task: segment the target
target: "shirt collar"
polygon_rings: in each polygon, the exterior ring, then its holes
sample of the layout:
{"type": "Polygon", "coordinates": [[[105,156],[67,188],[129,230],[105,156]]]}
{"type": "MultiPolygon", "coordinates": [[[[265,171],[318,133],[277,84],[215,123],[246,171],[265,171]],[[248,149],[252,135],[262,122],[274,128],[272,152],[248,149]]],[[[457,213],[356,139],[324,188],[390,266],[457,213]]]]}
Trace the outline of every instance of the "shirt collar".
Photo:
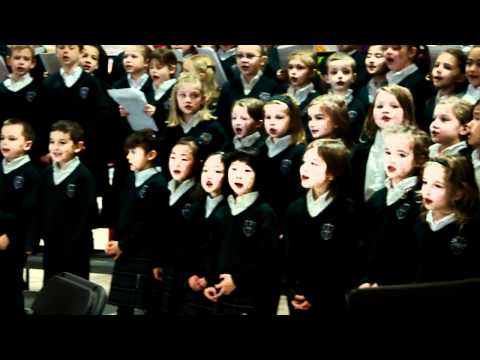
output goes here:
{"type": "Polygon", "coordinates": [[[223,61],[229,58],[234,55],[235,55],[237,49],[235,48],[237,47],[234,47],[226,51],[222,50],[224,49],[219,49],[217,52],[218,55],[221,61],[223,61]]]}
{"type": "Polygon", "coordinates": [[[289,86],[287,90],[287,94],[291,96],[295,99],[296,99],[299,104],[303,103],[307,98],[310,93],[314,91],[314,88],[313,83],[310,82],[305,86],[297,90],[293,89],[295,88],[291,86],[289,86]]]}
{"type": "Polygon", "coordinates": [[[127,78],[129,85],[131,88],[135,88],[140,90],[144,85],[147,81],[149,77],[147,73],[143,73],[139,78],[138,80],[134,80],[131,75],[132,74],[127,74],[127,78]]]}
{"type": "Polygon", "coordinates": [[[186,134],[193,128],[198,125],[198,124],[202,119],[199,113],[198,112],[194,114],[191,119],[188,123],[185,123],[182,119],[180,122],[180,126],[182,127],[184,134],[186,134]]]}
{"type": "Polygon", "coordinates": [[[76,155],[74,158],[66,163],[62,169],[58,167],[58,164],[56,163],[53,164],[53,176],[54,184],[57,185],[59,184],[69,176],[80,164],[80,160],[76,155]]]}
{"type": "Polygon", "coordinates": [[[246,210],[249,207],[256,201],[259,196],[259,192],[255,191],[256,192],[250,192],[250,193],[239,196],[235,199],[234,195],[229,195],[227,199],[232,215],[235,216],[246,210]]]}
{"type": "Polygon", "coordinates": [[[254,144],[258,141],[257,140],[261,138],[261,135],[259,131],[255,131],[255,132],[243,138],[239,138],[237,134],[233,139],[233,143],[235,148],[235,150],[240,151],[243,149],[249,148],[254,144]]]}
{"type": "Polygon", "coordinates": [[[475,149],[471,154],[472,163],[474,168],[475,174],[475,179],[478,187],[480,190],[480,149],[475,149]]]}
{"type": "Polygon", "coordinates": [[[28,154],[27,154],[20,156],[15,159],[8,161],[4,158],[2,161],[3,169],[3,174],[7,174],[19,168],[30,161],[30,158],[28,154]]]}
{"type": "Polygon", "coordinates": [[[143,185],[149,178],[158,173],[162,171],[161,167],[152,167],[154,168],[149,168],[141,171],[137,171],[134,173],[135,179],[135,187],[139,187],[143,185]]]}
{"type": "Polygon", "coordinates": [[[209,197],[211,196],[207,196],[205,206],[205,218],[209,218],[212,213],[220,202],[223,200],[224,196],[221,194],[214,198],[209,197]]]}
{"type": "Polygon", "coordinates": [[[29,73],[27,73],[19,79],[18,80],[14,80],[11,74],[8,80],[7,78],[4,82],[5,87],[9,90],[13,92],[16,92],[22,89],[30,84],[33,80],[33,79],[29,73]]]}
{"type": "Polygon", "coordinates": [[[441,145],[437,143],[430,146],[429,149],[429,157],[432,158],[438,155],[456,155],[462,150],[466,148],[467,148],[467,144],[464,140],[460,142],[445,148],[440,154],[439,150],[441,146],[441,145]]]}
{"type": "Polygon", "coordinates": [[[384,187],[385,178],[384,163],[384,152],[383,137],[381,131],[377,131],[375,137],[374,143],[371,147],[369,152],[366,169],[365,182],[364,192],[365,200],[369,199],[371,195],[384,187]]]}
{"type": "Polygon", "coordinates": [[[327,191],[323,194],[317,199],[315,200],[313,196],[313,191],[311,188],[306,195],[306,202],[307,210],[309,214],[312,218],[318,216],[324,209],[328,207],[333,200],[333,196],[329,196],[330,191],[327,191]]]}
{"type": "Polygon", "coordinates": [[[173,179],[171,179],[168,183],[167,187],[170,192],[169,201],[169,205],[171,206],[175,204],[182,195],[195,185],[195,180],[191,179],[188,179],[183,182],[179,184],[173,179]]]}
{"type": "Polygon", "coordinates": [[[440,230],[450,224],[455,222],[457,220],[456,217],[455,213],[452,213],[435,222],[433,218],[433,215],[431,210],[429,211],[428,211],[426,216],[426,220],[430,227],[431,231],[435,232],[440,230]]]}
{"type": "Polygon", "coordinates": [[[291,145],[291,140],[292,136],[290,134],[276,140],[275,144],[271,138],[272,137],[268,137],[265,142],[268,148],[268,157],[271,158],[277,155],[286,149],[291,145]]]}
{"type": "Polygon", "coordinates": [[[418,70],[418,68],[416,64],[412,63],[403,69],[399,71],[392,71],[394,70],[389,71],[386,75],[387,80],[389,85],[396,84],[398,84],[408,76],[418,70]]]}
{"type": "Polygon", "coordinates": [[[154,84],[152,81],[152,86],[154,90],[155,94],[154,97],[157,102],[176,82],[176,79],[174,78],[172,79],[170,79],[163,82],[157,87],[156,88],[154,84]]]}
{"type": "Polygon", "coordinates": [[[395,186],[392,185],[391,179],[387,178],[385,181],[385,185],[387,189],[387,196],[386,201],[387,207],[393,204],[403,197],[405,194],[417,185],[418,179],[415,175],[402,180],[395,186]]]}
{"type": "Polygon", "coordinates": [[[60,68],[60,74],[62,77],[67,87],[72,87],[80,77],[81,76],[83,71],[81,67],[77,65],[72,69],[72,71],[71,72],[67,74],[64,69],[65,68],[60,68]]]}
{"type": "Polygon", "coordinates": [[[480,99],[480,86],[475,88],[472,84],[469,84],[465,93],[463,97],[463,99],[467,101],[473,105],[474,104],[480,99]]]}
{"type": "Polygon", "coordinates": [[[370,104],[373,103],[373,100],[375,96],[377,89],[379,89],[379,87],[386,85],[387,83],[386,78],[385,80],[378,88],[376,84],[374,78],[371,78],[367,84],[368,96],[369,102],[370,104]]]}
{"type": "Polygon", "coordinates": [[[257,74],[253,77],[249,83],[248,84],[244,78],[243,74],[240,74],[240,78],[243,86],[244,94],[246,96],[248,96],[252,90],[253,88],[258,82],[263,74],[263,70],[259,70],[257,74]]]}

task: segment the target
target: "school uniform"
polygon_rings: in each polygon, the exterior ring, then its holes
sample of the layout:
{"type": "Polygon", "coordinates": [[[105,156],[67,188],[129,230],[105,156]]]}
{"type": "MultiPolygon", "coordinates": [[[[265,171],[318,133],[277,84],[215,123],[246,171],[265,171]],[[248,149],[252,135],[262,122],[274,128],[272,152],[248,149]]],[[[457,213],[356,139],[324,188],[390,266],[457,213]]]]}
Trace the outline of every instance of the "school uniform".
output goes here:
{"type": "Polygon", "coordinates": [[[113,271],[109,302],[115,305],[123,307],[145,309],[150,299],[149,290],[152,279],[152,271],[153,267],[152,260],[154,243],[166,241],[161,231],[167,225],[168,199],[168,192],[164,175],[159,168],[150,168],[133,174],[129,176],[126,187],[122,193],[122,200],[120,206],[120,211],[114,233],[113,239],[119,242],[119,247],[122,253],[115,263],[113,271]]]}
{"type": "MultiPolygon", "coordinates": [[[[360,142],[354,145],[352,149],[351,157],[350,161],[351,165],[352,175],[349,188],[350,188],[350,192],[356,204],[361,207],[365,204],[365,182],[367,170],[367,164],[371,148],[372,148],[374,141],[368,141],[364,142],[360,142]]],[[[381,189],[381,187],[377,187],[372,193],[381,189]]],[[[381,180],[379,178],[378,183],[380,184],[381,180]]]]}
{"type": "Polygon", "coordinates": [[[357,228],[352,206],[342,197],[331,198],[327,192],[314,201],[311,189],[306,195],[295,200],[288,208],[285,220],[286,224],[285,235],[288,248],[288,305],[295,295],[304,295],[312,306],[308,311],[295,310],[291,306],[291,317],[304,317],[315,316],[330,317],[341,320],[345,313],[345,293],[356,284],[356,256],[358,236],[351,236],[350,230],[357,228]]]}
{"type": "Polygon", "coordinates": [[[473,150],[470,157],[471,157],[472,165],[474,170],[476,183],[479,190],[480,190],[480,149],[476,148],[478,149],[473,150]]]}
{"type": "Polygon", "coordinates": [[[33,252],[33,244],[36,234],[36,228],[35,205],[37,200],[39,176],[28,155],[24,155],[10,162],[3,159],[0,165],[0,235],[6,234],[9,239],[9,246],[4,250],[0,250],[0,285],[2,293],[0,300],[0,314],[5,315],[24,315],[23,288],[23,270],[26,260],[26,251],[33,252]]]}
{"type": "Polygon", "coordinates": [[[277,219],[271,207],[261,196],[257,191],[234,198],[232,194],[227,198],[229,209],[222,227],[225,233],[218,262],[218,270],[213,278],[213,282],[222,273],[231,274],[236,288],[230,295],[221,297],[218,302],[217,315],[253,315],[270,316],[276,314],[278,304],[275,300],[279,278],[279,270],[277,236],[276,228],[277,224],[277,219]]]}
{"type": "Polygon", "coordinates": [[[163,281],[154,285],[157,288],[161,286],[161,291],[154,291],[152,294],[152,301],[151,310],[153,314],[161,313],[176,314],[181,314],[182,310],[182,305],[187,288],[187,278],[189,266],[192,254],[190,250],[194,241],[198,240],[196,230],[196,223],[200,209],[198,198],[195,189],[196,182],[192,179],[188,179],[179,185],[172,178],[167,185],[168,190],[170,191],[167,216],[169,220],[164,229],[164,233],[165,241],[160,242],[154,248],[154,267],[160,267],[163,271],[163,281]]]}
{"type": "Polygon", "coordinates": [[[88,279],[90,270],[90,257],[93,247],[92,229],[96,227],[98,212],[95,194],[95,186],[93,178],[89,170],[76,157],[67,163],[63,169],[59,171],[56,165],[50,166],[42,173],[40,181],[38,207],[37,215],[40,229],[39,237],[44,241],[44,250],[43,267],[45,271],[44,282],[56,274],[65,271],[70,272],[88,279]]]}
{"type": "Polygon", "coordinates": [[[437,94],[428,99],[425,104],[423,119],[427,128],[428,129],[433,120],[434,116],[434,110],[436,106],[442,98],[445,98],[451,96],[459,97],[461,98],[463,94],[463,93],[452,94],[450,95],[440,96],[437,91],[437,94]]]}
{"type": "Polygon", "coordinates": [[[424,120],[425,105],[427,100],[433,95],[434,91],[432,84],[426,80],[425,75],[418,68],[416,64],[411,64],[398,72],[390,71],[386,75],[388,85],[396,84],[409,89],[413,97],[415,108],[415,117],[419,128],[428,132],[428,123],[424,120]]]}
{"type": "Polygon", "coordinates": [[[313,83],[310,83],[300,89],[296,90],[290,86],[287,90],[287,94],[294,98],[299,105],[301,115],[302,123],[304,127],[306,133],[310,135],[308,127],[308,123],[309,119],[308,114],[308,106],[312,100],[321,95],[314,87],[313,83]]]}
{"type": "MultiPolygon", "coordinates": [[[[42,119],[39,115],[39,95],[41,91],[42,84],[31,77],[30,74],[26,74],[23,78],[15,82],[11,77],[0,83],[0,122],[10,118],[17,118],[22,119],[31,124],[34,129],[36,134],[41,134],[42,119]]],[[[36,142],[34,142],[30,155],[33,161],[37,163],[39,158],[42,154],[36,142]]]]}
{"type": "Polygon", "coordinates": [[[381,285],[390,285],[410,283],[415,281],[417,266],[417,256],[418,250],[414,235],[415,225],[419,215],[421,200],[416,192],[420,187],[418,178],[414,176],[402,180],[397,186],[393,187],[389,178],[385,181],[386,187],[374,193],[367,203],[364,215],[364,221],[366,233],[364,237],[368,243],[367,256],[367,266],[366,273],[361,282],[377,283],[381,285]]]}
{"type": "Polygon", "coordinates": [[[471,84],[469,84],[466,89],[465,93],[462,98],[463,99],[470,103],[472,105],[474,105],[479,99],[480,101],[480,87],[475,87],[471,84]]]}
{"type": "Polygon", "coordinates": [[[435,222],[432,217],[430,212],[427,212],[426,220],[421,219],[417,221],[415,230],[416,238],[420,250],[419,267],[417,277],[417,282],[446,281],[457,280],[480,277],[480,248],[478,238],[479,230],[479,219],[478,215],[462,226],[456,221],[455,214],[451,214],[435,222]]]}
{"type": "Polygon", "coordinates": [[[367,72],[365,62],[366,54],[355,49],[348,54],[355,60],[356,66],[356,71],[357,75],[354,83],[351,88],[356,92],[361,88],[368,82],[370,78],[370,74],[367,72]]]}
{"type": "Polygon", "coordinates": [[[227,133],[229,137],[233,137],[233,130],[231,124],[231,113],[232,107],[235,101],[246,97],[254,97],[266,101],[273,95],[282,93],[283,91],[282,87],[274,80],[263,74],[263,72],[259,71],[254,79],[253,78],[246,89],[242,75],[238,71],[233,79],[225,83],[222,87],[217,104],[217,109],[215,114],[227,133]]]}
{"type": "Polygon", "coordinates": [[[373,78],[371,78],[365,85],[358,90],[356,96],[358,100],[362,103],[365,110],[368,111],[369,108],[373,102],[376,92],[380,87],[387,85],[387,81],[385,80],[378,86],[377,87],[373,78]]]}
{"type": "Polygon", "coordinates": [[[108,182],[108,177],[106,164],[107,144],[106,138],[110,138],[108,126],[110,124],[108,120],[111,113],[111,102],[97,80],[90,74],[83,71],[80,67],[76,67],[70,75],[65,74],[62,69],[58,72],[49,76],[44,82],[40,102],[42,110],[44,124],[38,138],[44,153],[48,153],[48,144],[50,125],[59,120],[69,120],[74,121],[81,125],[85,133],[85,149],[80,156],[85,165],[93,174],[97,191],[102,194],[108,182]]]}
{"type": "Polygon", "coordinates": [[[235,55],[236,53],[236,49],[235,47],[224,52],[222,49],[217,50],[217,54],[219,58],[221,64],[227,78],[227,80],[232,80],[234,77],[234,70],[236,67],[236,59],[235,55]]]}
{"type": "Polygon", "coordinates": [[[440,153],[441,144],[435,143],[428,147],[429,152],[429,158],[431,158],[442,155],[457,155],[469,157],[473,149],[468,145],[466,141],[461,141],[446,148],[440,153]]]}
{"type": "Polygon", "coordinates": [[[236,134],[230,143],[227,144],[224,150],[225,152],[229,152],[238,151],[246,153],[256,155],[254,154],[259,154],[260,150],[265,143],[265,136],[259,131],[255,131],[255,132],[243,138],[239,138],[236,134]]]}
{"type": "Polygon", "coordinates": [[[155,112],[152,116],[158,129],[159,129],[159,133],[163,132],[166,127],[166,125],[168,118],[170,106],[170,99],[173,88],[176,82],[176,79],[169,79],[161,84],[157,89],[152,82],[152,86],[154,91],[154,100],[155,112]]]}
{"type": "Polygon", "coordinates": [[[351,128],[350,130],[353,135],[353,138],[357,141],[359,137],[362,130],[366,115],[367,115],[367,110],[364,106],[362,102],[354,96],[352,89],[349,89],[345,99],[347,106],[348,115],[350,120],[351,128]]]}
{"type": "Polygon", "coordinates": [[[303,194],[304,190],[301,186],[299,170],[301,165],[305,148],[305,144],[290,144],[291,135],[287,135],[280,139],[274,144],[270,138],[266,139],[265,144],[260,150],[260,160],[262,164],[263,178],[263,183],[259,185],[260,190],[265,199],[272,206],[280,221],[279,223],[282,227],[285,212],[289,204],[294,200],[303,194]]]}
{"type": "Polygon", "coordinates": [[[206,159],[207,156],[213,152],[222,150],[226,147],[228,140],[226,133],[220,123],[216,120],[209,120],[205,121],[201,119],[199,114],[197,112],[188,124],[182,122],[179,126],[170,127],[166,127],[162,135],[163,140],[161,153],[162,161],[161,166],[168,169],[168,160],[171,150],[180,138],[185,137],[193,137],[199,148],[199,155],[201,159],[206,159]]]}
{"type": "MultiPolygon", "coordinates": [[[[207,282],[207,286],[213,286],[222,280],[218,278],[219,272],[219,268],[221,260],[220,256],[222,249],[222,244],[225,238],[225,229],[224,224],[228,211],[228,206],[226,198],[222,195],[212,198],[208,195],[200,201],[200,206],[196,222],[196,238],[189,250],[192,254],[189,268],[187,271],[187,281],[191,276],[196,275],[201,278],[205,278],[207,282]]],[[[205,297],[203,291],[195,292],[188,286],[184,302],[183,314],[191,316],[214,315],[218,312],[216,304],[205,297]]]]}

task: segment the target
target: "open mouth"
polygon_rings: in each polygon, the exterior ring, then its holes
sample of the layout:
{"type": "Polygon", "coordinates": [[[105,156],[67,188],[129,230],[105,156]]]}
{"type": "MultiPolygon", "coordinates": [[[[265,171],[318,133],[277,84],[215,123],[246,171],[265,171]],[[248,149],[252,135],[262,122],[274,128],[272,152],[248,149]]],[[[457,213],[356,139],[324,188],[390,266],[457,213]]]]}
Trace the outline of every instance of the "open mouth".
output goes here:
{"type": "Polygon", "coordinates": [[[388,122],[392,119],[388,116],[382,116],[382,121],[387,122],[388,122]]]}
{"type": "Polygon", "coordinates": [[[439,134],[440,133],[436,130],[432,130],[431,132],[431,136],[434,137],[438,136],[439,134]]]}
{"type": "Polygon", "coordinates": [[[434,202],[432,200],[428,198],[424,198],[423,200],[425,205],[430,205],[434,202]]]}
{"type": "Polygon", "coordinates": [[[270,127],[269,132],[271,135],[276,135],[277,134],[277,130],[272,128],[271,129],[270,127]]]}
{"type": "Polygon", "coordinates": [[[243,188],[244,184],[243,186],[243,183],[236,182],[234,183],[235,187],[236,187],[240,189],[243,188]]]}
{"type": "Polygon", "coordinates": [[[396,168],[393,166],[389,165],[388,167],[387,165],[387,171],[391,173],[394,172],[395,172],[396,168]]]}
{"type": "Polygon", "coordinates": [[[209,187],[211,187],[213,184],[213,182],[209,180],[209,181],[206,182],[206,186],[209,187]]]}
{"type": "Polygon", "coordinates": [[[234,131],[236,135],[241,135],[242,131],[242,128],[238,127],[234,128],[234,131]]]}
{"type": "Polygon", "coordinates": [[[309,180],[309,177],[304,175],[301,175],[301,179],[302,181],[306,181],[309,180]]]}

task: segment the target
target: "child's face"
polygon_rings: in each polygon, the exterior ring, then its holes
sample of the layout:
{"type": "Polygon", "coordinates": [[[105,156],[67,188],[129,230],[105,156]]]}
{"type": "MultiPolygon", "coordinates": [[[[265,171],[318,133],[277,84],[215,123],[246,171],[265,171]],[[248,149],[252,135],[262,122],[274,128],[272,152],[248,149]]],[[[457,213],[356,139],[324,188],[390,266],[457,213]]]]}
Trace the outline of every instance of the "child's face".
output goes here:
{"type": "Polygon", "coordinates": [[[328,138],[333,136],[335,131],[337,127],[333,122],[330,115],[322,109],[323,108],[319,105],[308,107],[308,115],[309,117],[308,126],[312,135],[313,139],[324,138],[328,138]]]}
{"type": "Polygon", "coordinates": [[[327,169],[327,165],[323,159],[323,158],[319,156],[317,147],[312,147],[306,151],[303,157],[303,163],[300,167],[300,171],[301,183],[302,187],[308,189],[312,188],[316,189],[319,193],[323,193],[327,190],[332,179],[330,175],[328,175],[327,169]]]}
{"type": "Polygon", "coordinates": [[[305,86],[311,82],[313,71],[302,62],[300,58],[297,57],[292,59],[288,63],[288,73],[289,81],[290,85],[296,88],[301,88],[305,86]]]}
{"type": "Polygon", "coordinates": [[[83,143],[79,141],[76,145],[71,138],[70,134],[59,131],[50,131],[49,152],[53,162],[62,165],[73,159],[82,149],[83,143]]]}
{"type": "Polygon", "coordinates": [[[264,125],[266,131],[270,137],[275,138],[281,138],[289,133],[290,121],[288,106],[284,104],[271,103],[264,106],[265,116],[264,125]]]}
{"type": "Polygon", "coordinates": [[[456,57],[448,53],[443,52],[439,55],[433,67],[432,71],[432,75],[433,85],[438,89],[449,89],[453,90],[456,83],[461,82],[463,78],[463,76],[459,67],[458,61],[456,57]]]}
{"type": "Polygon", "coordinates": [[[128,163],[129,161],[130,170],[135,171],[140,171],[148,169],[152,167],[152,160],[156,157],[156,153],[152,151],[147,153],[144,148],[138,146],[128,150],[127,157],[128,163]]]}
{"type": "Polygon", "coordinates": [[[172,149],[169,160],[169,170],[171,175],[174,180],[178,182],[182,182],[191,177],[192,172],[193,168],[194,160],[191,148],[187,145],[175,145],[172,149]]]}
{"type": "Polygon", "coordinates": [[[383,45],[385,60],[388,68],[393,71],[399,71],[403,69],[409,65],[413,62],[414,52],[413,48],[410,48],[404,45],[383,45]]]}
{"type": "Polygon", "coordinates": [[[140,74],[148,69],[148,63],[145,58],[142,52],[141,48],[134,46],[128,46],[124,52],[123,63],[126,73],[131,74],[140,74]]]}
{"type": "Polygon", "coordinates": [[[413,142],[410,136],[406,134],[390,134],[384,137],[384,169],[387,177],[391,179],[394,185],[411,175],[415,167],[414,159],[413,142]]]}
{"type": "Polygon", "coordinates": [[[84,47],[81,53],[80,58],[80,64],[86,73],[91,73],[97,69],[98,69],[99,65],[99,55],[100,57],[99,51],[96,47],[88,45],[84,45],[84,47]]]}
{"type": "Polygon", "coordinates": [[[441,164],[431,163],[426,165],[423,175],[421,192],[423,204],[426,209],[437,212],[447,212],[451,210],[449,205],[447,193],[447,185],[445,181],[445,169],[441,164]]]}
{"type": "Polygon", "coordinates": [[[25,74],[29,73],[31,69],[33,69],[35,65],[35,61],[30,50],[31,49],[14,49],[11,54],[8,58],[8,64],[11,68],[13,74],[18,77],[24,76],[25,74]]]}
{"type": "Polygon", "coordinates": [[[371,75],[381,74],[386,72],[385,70],[387,69],[382,45],[374,45],[369,47],[366,57],[365,62],[367,72],[371,75]]]}
{"type": "Polygon", "coordinates": [[[150,61],[149,68],[149,74],[152,79],[153,83],[157,86],[170,79],[173,75],[175,71],[174,69],[172,74],[172,69],[170,69],[168,65],[161,64],[158,59],[153,59],[150,61]]]}
{"type": "Polygon", "coordinates": [[[252,192],[255,182],[255,178],[256,176],[254,171],[247,163],[240,161],[235,161],[228,167],[228,179],[229,185],[235,194],[239,196],[252,192]]]}
{"type": "Polygon", "coordinates": [[[185,115],[192,115],[199,111],[203,107],[205,98],[202,94],[200,89],[197,85],[185,83],[179,86],[177,90],[176,97],[179,110],[185,115]]]}
{"type": "Polygon", "coordinates": [[[224,178],[225,172],[225,167],[221,155],[213,155],[208,158],[205,162],[202,170],[201,179],[201,185],[204,191],[209,194],[212,198],[217,196],[221,194],[222,186],[224,178]]]}
{"type": "Polygon", "coordinates": [[[472,49],[468,55],[467,59],[466,68],[466,76],[469,83],[475,87],[480,86],[480,48],[477,47],[472,49]]]}
{"type": "Polygon", "coordinates": [[[434,114],[434,118],[430,126],[430,134],[433,142],[438,143],[446,147],[454,144],[460,141],[460,135],[466,135],[468,130],[467,130],[466,126],[462,125],[453,112],[453,104],[439,104],[435,107],[434,114]]]}
{"type": "Polygon", "coordinates": [[[266,56],[261,56],[261,51],[259,46],[253,45],[238,45],[236,53],[236,62],[239,69],[241,73],[244,77],[250,78],[254,77],[263,66],[266,62],[266,56]]]}
{"type": "Polygon", "coordinates": [[[348,90],[355,80],[356,75],[353,71],[352,67],[348,60],[337,60],[328,64],[328,70],[326,78],[326,82],[330,85],[333,91],[344,91],[348,90]]]}
{"type": "Polygon", "coordinates": [[[480,148],[480,105],[478,105],[474,108],[473,113],[473,119],[467,124],[468,132],[468,144],[473,147],[476,148],[480,148]]]}
{"type": "Polygon", "coordinates": [[[0,145],[1,152],[3,156],[7,161],[11,161],[25,154],[30,149],[32,145],[32,141],[26,140],[23,134],[23,126],[19,124],[15,124],[11,125],[4,125],[1,130],[0,145]]]}
{"type": "Polygon", "coordinates": [[[72,66],[79,63],[80,55],[80,49],[78,45],[57,45],[56,48],[56,54],[58,59],[62,65],[67,66],[72,66]]]}
{"type": "Polygon", "coordinates": [[[380,129],[384,129],[388,126],[395,124],[403,124],[404,111],[396,97],[392,94],[385,91],[379,91],[376,97],[373,112],[373,116],[375,123],[380,129]]]}
{"type": "Polygon", "coordinates": [[[250,116],[246,107],[235,105],[232,110],[231,121],[233,130],[235,134],[238,138],[243,138],[253,133],[258,130],[262,123],[261,121],[256,121],[250,116]]]}

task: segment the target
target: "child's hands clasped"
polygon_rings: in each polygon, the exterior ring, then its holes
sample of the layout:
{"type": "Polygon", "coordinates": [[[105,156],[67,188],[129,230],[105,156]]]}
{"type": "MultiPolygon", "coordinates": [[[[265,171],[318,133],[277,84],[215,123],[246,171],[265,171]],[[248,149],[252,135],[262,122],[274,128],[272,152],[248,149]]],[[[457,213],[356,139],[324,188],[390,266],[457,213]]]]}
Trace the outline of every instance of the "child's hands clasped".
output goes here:
{"type": "Polygon", "coordinates": [[[193,275],[188,279],[188,283],[191,289],[196,292],[200,291],[206,288],[207,287],[207,283],[205,278],[204,277],[200,278],[200,277],[196,275],[193,275]]]}

